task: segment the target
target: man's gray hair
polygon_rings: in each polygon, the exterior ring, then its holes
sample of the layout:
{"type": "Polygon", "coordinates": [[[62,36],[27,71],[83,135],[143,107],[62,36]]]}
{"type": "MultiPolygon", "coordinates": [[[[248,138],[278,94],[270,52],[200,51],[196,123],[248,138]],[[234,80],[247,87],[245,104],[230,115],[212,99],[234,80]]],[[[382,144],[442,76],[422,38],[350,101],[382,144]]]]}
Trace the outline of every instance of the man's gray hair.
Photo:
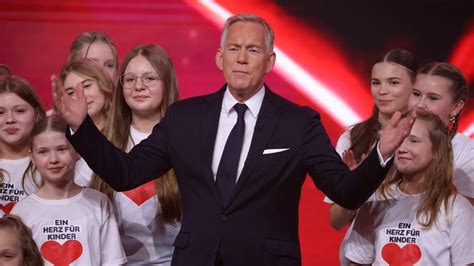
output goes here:
{"type": "Polygon", "coordinates": [[[221,41],[220,45],[223,50],[224,44],[227,37],[230,26],[237,22],[250,22],[258,24],[264,26],[265,35],[265,39],[266,45],[269,50],[269,52],[273,52],[274,46],[274,33],[272,29],[268,23],[262,18],[254,14],[242,14],[237,14],[228,18],[225,23],[224,28],[221,35],[221,41]]]}

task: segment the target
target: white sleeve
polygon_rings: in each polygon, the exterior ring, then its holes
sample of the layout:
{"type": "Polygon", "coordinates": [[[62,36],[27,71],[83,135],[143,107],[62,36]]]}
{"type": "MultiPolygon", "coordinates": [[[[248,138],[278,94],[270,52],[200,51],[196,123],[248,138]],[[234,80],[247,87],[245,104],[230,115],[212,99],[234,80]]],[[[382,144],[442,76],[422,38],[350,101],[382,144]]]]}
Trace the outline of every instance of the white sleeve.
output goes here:
{"type": "Polygon", "coordinates": [[[459,137],[459,143],[453,143],[453,147],[454,159],[453,157],[454,169],[453,182],[457,189],[459,193],[471,198],[474,198],[474,140],[465,138],[465,136],[459,137]]]}
{"type": "MultiPolygon", "coordinates": [[[[450,233],[449,237],[451,245],[451,260],[452,265],[464,265],[474,263],[474,226],[473,228],[474,220],[474,209],[466,199],[462,198],[463,202],[457,198],[453,206],[453,210],[451,210],[454,216],[452,221],[450,233]],[[457,214],[455,209],[458,204],[456,203],[465,203],[462,212],[457,214]]],[[[460,194],[456,197],[462,197],[460,194]]]]}
{"type": "Polygon", "coordinates": [[[115,216],[113,212],[112,204],[108,198],[104,198],[102,205],[102,209],[103,221],[100,232],[101,246],[101,265],[118,265],[126,263],[127,259],[122,245],[115,216]]]}
{"type": "Polygon", "coordinates": [[[375,259],[375,240],[373,236],[374,232],[373,231],[374,229],[371,222],[372,218],[369,213],[367,204],[364,204],[359,210],[354,221],[354,225],[351,232],[346,244],[344,251],[345,257],[351,261],[361,264],[372,264],[375,259]]]}
{"type": "Polygon", "coordinates": [[[93,173],[92,169],[89,167],[83,158],[81,158],[81,159],[77,161],[75,169],[74,178],[74,182],[80,186],[83,187],[89,187],[90,185],[93,173]]]}
{"type": "Polygon", "coordinates": [[[323,200],[324,203],[330,204],[334,204],[334,201],[333,201],[326,196],[325,196],[323,200]]]}
{"type": "Polygon", "coordinates": [[[342,153],[346,150],[350,148],[351,144],[350,135],[351,129],[347,129],[343,134],[342,133],[338,140],[335,148],[336,152],[342,157],[342,153]]]}

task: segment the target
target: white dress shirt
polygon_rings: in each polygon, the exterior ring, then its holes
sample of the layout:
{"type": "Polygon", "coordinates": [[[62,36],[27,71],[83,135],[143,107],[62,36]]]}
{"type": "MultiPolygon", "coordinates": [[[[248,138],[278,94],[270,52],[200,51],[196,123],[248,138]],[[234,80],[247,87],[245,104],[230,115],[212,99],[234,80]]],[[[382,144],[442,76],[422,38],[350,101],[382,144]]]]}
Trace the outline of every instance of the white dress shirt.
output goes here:
{"type": "MultiPolygon", "coordinates": [[[[239,103],[231,94],[228,87],[224,94],[216,138],[213,155],[212,166],[213,175],[215,181],[218,168],[226,142],[232,129],[236,123],[238,117],[237,113],[233,108],[234,104],[239,103]]],[[[257,119],[263,100],[265,93],[265,89],[263,86],[256,94],[246,101],[242,103],[247,105],[248,108],[244,115],[245,125],[245,130],[243,144],[238,167],[236,182],[239,178],[249,151],[257,119]]]]}

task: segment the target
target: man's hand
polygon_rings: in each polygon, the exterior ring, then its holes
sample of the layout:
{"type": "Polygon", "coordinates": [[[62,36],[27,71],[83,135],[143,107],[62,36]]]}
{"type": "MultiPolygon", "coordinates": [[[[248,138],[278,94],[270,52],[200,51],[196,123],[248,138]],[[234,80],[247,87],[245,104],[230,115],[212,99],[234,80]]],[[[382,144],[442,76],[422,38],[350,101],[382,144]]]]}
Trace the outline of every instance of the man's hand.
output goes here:
{"type": "Polygon", "coordinates": [[[87,115],[87,104],[86,99],[84,95],[83,87],[82,83],[78,83],[74,89],[75,91],[67,92],[57,77],[54,74],[51,78],[52,86],[52,92],[53,100],[56,110],[69,125],[72,130],[76,131],[85,119],[87,115]]]}
{"type": "Polygon", "coordinates": [[[410,134],[412,127],[416,118],[416,111],[412,110],[407,116],[402,118],[402,114],[398,111],[393,114],[390,120],[386,126],[385,126],[381,135],[379,144],[380,152],[384,160],[385,160],[394,154],[396,150],[401,144],[406,137],[410,134]]]}

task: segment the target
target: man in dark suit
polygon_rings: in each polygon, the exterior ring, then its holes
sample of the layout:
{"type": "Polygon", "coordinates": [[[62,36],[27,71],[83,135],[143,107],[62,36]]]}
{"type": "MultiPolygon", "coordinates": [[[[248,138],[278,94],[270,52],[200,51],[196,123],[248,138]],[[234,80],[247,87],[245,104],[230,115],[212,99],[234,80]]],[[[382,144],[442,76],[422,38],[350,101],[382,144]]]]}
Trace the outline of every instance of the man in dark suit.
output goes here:
{"type": "Polygon", "coordinates": [[[182,199],[183,216],[181,230],[174,243],[175,247],[172,265],[192,266],[197,265],[301,265],[301,259],[298,232],[298,208],[302,184],[307,174],[311,176],[317,187],[337,203],[348,209],[357,209],[375,190],[387,172],[386,162],[410,130],[414,118],[400,120],[399,114],[394,117],[381,136],[379,145],[355,171],[350,172],[333,148],[316,112],[306,107],[300,107],[273,93],[264,83],[263,78],[274,66],[273,33],[267,23],[257,16],[244,14],[231,17],[227,20],[216,57],[217,66],[223,71],[227,84],[214,94],[183,100],[171,106],[163,120],[155,127],[151,135],[127,154],[107,142],[87,116],[87,109],[82,91],[77,89],[77,97],[72,98],[53,80],[55,105],[75,134],[68,134],[68,138],[92,169],[116,190],[129,190],[162,175],[173,167],[177,177],[182,199]]]}

